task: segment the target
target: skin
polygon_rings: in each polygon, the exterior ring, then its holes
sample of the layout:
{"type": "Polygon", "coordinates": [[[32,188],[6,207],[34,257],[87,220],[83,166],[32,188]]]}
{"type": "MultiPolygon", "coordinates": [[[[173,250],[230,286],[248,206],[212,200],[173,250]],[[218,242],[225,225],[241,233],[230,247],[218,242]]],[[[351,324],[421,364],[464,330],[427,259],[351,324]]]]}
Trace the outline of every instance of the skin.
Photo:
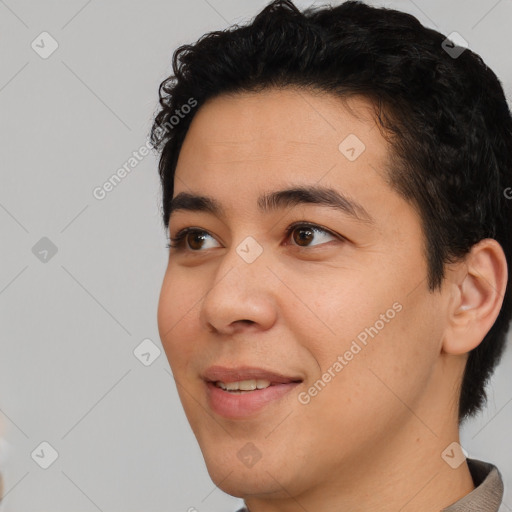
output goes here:
{"type": "Polygon", "coordinates": [[[345,103],[327,94],[285,89],[217,97],[202,106],[194,117],[179,156],[173,196],[185,191],[212,196],[223,205],[226,215],[221,218],[206,212],[177,211],[170,216],[170,236],[189,225],[209,232],[202,244],[189,239],[193,248],[171,249],[157,310],[159,331],[187,418],[199,443],[212,481],[227,493],[244,498],[251,512],[322,510],[417,512],[443,509],[474,489],[466,461],[454,469],[440,456],[451,443],[459,441],[457,413],[458,392],[468,352],[479,344],[499,314],[507,276],[505,256],[496,240],[482,240],[463,261],[449,266],[441,290],[429,292],[422,229],[417,211],[386,183],[386,167],[390,150],[374,119],[371,103],[358,96],[345,103]],[[251,365],[302,377],[305,381],[279,401],[245,419],[227,419],[210,411],[200,373],[213,364],[228,366],[251,365]],[[330,186],[360,203],[375,220],[365,223],[333,208],[311,204],[261,214],[256,203],[259,194],[284,188],[293,184],[330,186]],[[403,307],[353,359],[306,405],[299,403],[298,394],[308,390],[351,346],[352,341],[397,302],[403,307]],[[347,238],[343,241],[325,231],[314,232],[301,248],[297,234],[286,237],[287,227],[294,221],[309,221],[347,238]],[[349,161],[337,147],[350,134],[355,134],[367,147],[355,161],[349,161]],[[251,264],[243,260],[235,249],[249,235],[261,245],[263,253],[251,264]],[[262,456],[251,468],[243,464],[236,453],[250,441],[262,456]]]}

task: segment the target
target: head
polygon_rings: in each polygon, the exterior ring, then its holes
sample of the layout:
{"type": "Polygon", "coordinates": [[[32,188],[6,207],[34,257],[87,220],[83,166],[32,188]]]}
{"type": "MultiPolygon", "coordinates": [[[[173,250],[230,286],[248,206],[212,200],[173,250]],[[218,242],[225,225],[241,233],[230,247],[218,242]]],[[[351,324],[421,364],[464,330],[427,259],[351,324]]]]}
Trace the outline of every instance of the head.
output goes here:
{"type": "Polygon", "coordinates": [[[206,35],[196,43],[179,48],[174,54],[173,75],[160,85],[160,106],[152,131],[152,142],[161,152],[159,169],[163,193],[163,223],[173,239],[186,227],[196,228],[170,250],[158,311],[159,330],[186,414],[203,452],[210,474],[218,485],[233,467],[238,476],[219,486],[237,496],[279,491],[274,476],[288,474],[287,489],[322,478],[396,440],[397,432],[418,434],[413,425],[417,420],[440,427],[445,417],[456,427],[481,409],[486,401],[485,386],[502,354],[512,311],[510,275],[512,208],[512,120],[500,81],[469,48],[454,59],[443,47],[444,35],[422,26],[412,15],[350,1],[336,7],[299,11],[290,1],[271,3],[248,25],[206,35]],[[281,374],[283,395],[258,408],[211,401],[213,382],[232,379],[241,368],[255,367],[281,374]],[[231,374],[217,368],[236,368],[231,374]]]}

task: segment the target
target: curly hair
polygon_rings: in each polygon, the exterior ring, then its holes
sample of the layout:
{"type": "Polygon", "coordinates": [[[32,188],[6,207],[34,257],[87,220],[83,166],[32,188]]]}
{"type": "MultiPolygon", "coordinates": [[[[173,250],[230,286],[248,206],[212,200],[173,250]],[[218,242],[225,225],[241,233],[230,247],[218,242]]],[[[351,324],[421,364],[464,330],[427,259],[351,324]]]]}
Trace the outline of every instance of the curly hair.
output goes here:
{"type": "MultiPolygon", "coordinates": [[[[278,0],[270,3],[248,24],[206,34],[193,44],[180,46],[173,54],[173,73],[159,85],[159,108],[149,136],[153,147],[160,152],[159,168],[163,197],[163,222],[168,229],[170,201],[173,195],[174,175],[181,147],[197,108],[174,122],[184,105],[202,105],[209,99],[225,94],[262,91],[267,88],[295,87],[326,92],[342,99],[361,94],[371,101],[382,133],[389,145],[391,156],[387,175],[388,183],[420,213],[425,243],[425,256],[428,266],[428,286],[432,292],[440,287],[445,274],[445,265],[463,258],[477,242],[485,238],[495,238],[503,248],[510,269],[512,252],[512,203],[505,192],[512,184],[512,117],[500,81],[477,54],[466,48],[456,57],[445,49],[446,37],[437,31],[425,27],[413,16],[393,9],[372,7],[357,0],[350,0],[338,6],[314,7],[301,11],[290,0],[278,0]]],[[[478,412],[487,401],[485,387],[501,358],[512,313],[510,272],[501,310],[494,324],[480,344],[469,353],[460,390],[459,423],[478,412]]]]}

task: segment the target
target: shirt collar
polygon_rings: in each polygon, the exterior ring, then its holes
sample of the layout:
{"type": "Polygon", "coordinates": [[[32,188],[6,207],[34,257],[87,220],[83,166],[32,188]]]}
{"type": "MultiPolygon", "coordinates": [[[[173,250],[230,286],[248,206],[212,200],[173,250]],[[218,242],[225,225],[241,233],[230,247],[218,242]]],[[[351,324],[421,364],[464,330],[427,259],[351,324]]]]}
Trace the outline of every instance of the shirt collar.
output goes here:
{"type": "Polygon", "coordinates": [[[503,497],[504,489],[502,476],[499,470],[495,465],[478,460],[469,458],[466,460],[475,486],[474,490],[445,509],[441,512],[498,512],[503,497]]]}

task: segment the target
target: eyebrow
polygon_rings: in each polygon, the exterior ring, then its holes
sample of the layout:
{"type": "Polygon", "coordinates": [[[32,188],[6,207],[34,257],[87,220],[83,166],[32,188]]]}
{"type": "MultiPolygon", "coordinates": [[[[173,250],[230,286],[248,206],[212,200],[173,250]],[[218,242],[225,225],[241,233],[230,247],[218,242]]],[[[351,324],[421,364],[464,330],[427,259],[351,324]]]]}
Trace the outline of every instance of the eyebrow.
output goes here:
{"type": "MultiPolygon", "coordinates": [[[[296,186],[291,188],[265,193],[258,198],[257,205],[261,213],[268,213],[302,204],[312,204],[334,208],[361,222],[373,224],[375,220],[360,203],[347,197],[335,189],[321,186],[296,186]]],[[[178,211],[207,212],[222,218],[226,217],[223,207],[216,199],[207,196],[181,192],[171,199],[168,211],[169,219],[174,212],[178,211]]]]}

